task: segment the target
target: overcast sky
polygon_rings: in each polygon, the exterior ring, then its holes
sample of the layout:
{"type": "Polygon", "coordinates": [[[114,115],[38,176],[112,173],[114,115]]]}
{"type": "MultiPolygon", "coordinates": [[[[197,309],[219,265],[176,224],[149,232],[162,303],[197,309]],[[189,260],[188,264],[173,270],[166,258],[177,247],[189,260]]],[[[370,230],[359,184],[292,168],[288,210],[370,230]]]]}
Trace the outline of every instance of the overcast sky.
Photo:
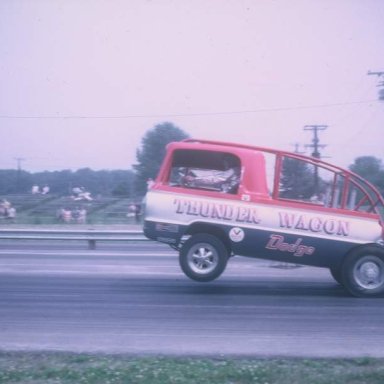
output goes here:
{"type": "Polygon", "coordinates": [[[0,0],[0,169],[16,168],[18,158],[23,169],[33,171],[89,168],[96,169],[128,169],[135,161],[135,153],[146,131],[165,121],[170,121],[193,137],[239,142],[294,151],[294,143],[309,144],[312,138],[311,133],[303,130],[304,125],[327,124],[328,129],[319,133],[321,142],[328,145],[322,151],[327,160],[342,166],[348,166],[357,156],[370,155],[383,159],[384,103],[377,100],[377,77],[367,75],[368,70],[384,72],[384,0],[374,0],[96,0],[0,0]]]}

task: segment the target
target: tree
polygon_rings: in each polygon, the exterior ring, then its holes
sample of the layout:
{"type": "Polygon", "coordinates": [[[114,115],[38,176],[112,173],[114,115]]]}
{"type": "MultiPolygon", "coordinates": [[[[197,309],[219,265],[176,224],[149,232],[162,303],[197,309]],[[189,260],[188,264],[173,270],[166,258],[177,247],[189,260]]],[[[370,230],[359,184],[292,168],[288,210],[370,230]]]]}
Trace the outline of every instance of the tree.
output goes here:
{"type": "Polygon", "coordinates": [[[321,192],[315,189],[320,187],[317,184],[322,183],[319,179],[315,181],[315,171],[311,165],[306,162],[296,158],[284,157],[282,167],[282,172],[280,182],[280,197],[290,199],[308,199],[313,195],[321,192]]]}
{"type": "Polygon", "coordinates": [[[361,176],[370,182],[374,185],[380,190],[381,194],[384,194],[384,171],[383,166],[381,160],[372,156],[362,156],[355,159],[354,163],[349,167],[351,171],[361,176]]]}
{"type": "Polygon", "coordinates": [[[167,144],[174,141],[180,141],[189,137],[184,131],[172,124],[174,123],[166,122],[157,125],[146,133],[141,142],[141,148],[136,151],[137,163],[133,167],[136,172],[135,186],[135,190],[138,195],[144,195],[146,191],[148,179],[154,179],[158,172],[163,159],[164,159],[167,144]]]}
{"type": "Polygon", "coordinates": [[[51,172],[47,171],[42,172],[32,173],[22,170],[0,170],[0,195],[19,194],[30,193],[33,185],[41,187],[48,185],[50,189],[50,193],[56,195],[71,195],[73,187],[78,187],[82,186],[93,195],[131,197],[134,174],[132,170],[106,170],[94,171],[88,168],[83,168],[74,172],[70,170],[55,171],[51,172]]]}
{"type": "Polygon", "coordinates": [[[9,170],[0,170],[0,195],[4,194],[8,194],[23,193],[29,190],[29,186],[31,183],[31,175],[27,172],[23,170],[15,170],[11,169],[9,170]]]}

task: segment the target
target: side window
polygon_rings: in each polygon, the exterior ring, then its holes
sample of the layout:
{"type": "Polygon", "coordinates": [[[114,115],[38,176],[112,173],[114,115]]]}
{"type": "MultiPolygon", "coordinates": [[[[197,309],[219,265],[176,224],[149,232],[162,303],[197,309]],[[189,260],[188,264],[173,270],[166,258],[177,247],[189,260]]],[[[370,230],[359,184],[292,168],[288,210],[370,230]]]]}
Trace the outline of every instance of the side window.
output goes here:
{"type": "Polygon", "coordinates": [[[295,200],[326,206],[330,206],[331,192],[332,190],[331,185],[334,179],[334,174],[333,172],[306,161],[292,157],[284,156],[282,159],[282,163],[279,187],[279,198],[295,200]]]}
{"type": "Polygon", "coordinates": [[[230,153],[199,150],[175,150],[173,157],[172,166],[169,177],[169,185],[177,187],[215,191],[225,193],[236,194],[240,183],[241,167],[240,159],[236,156],[230,153]]]}
{"type": "Polygon", "coordinates": [[[373,202],[375,201],[375,195],[370,188],[366,189],[360,184],[358,180],[351,176],[348,181],[344,175],[337,174],[335,178],[335,181],[332,193],[332,207],[337,208],[341,208],[355,211],[368,212],[374,212],[373,202]]]}
{"type": "Polygon", "coordinates": [[[338,168],[334,168],[330,165],[320,166],[315,163],[297,158],[283,155],[280,171],[278,194],[278,198],[292,200],[320,205],[329,208],[342,209],[352,211],[356,211],[372,213],[376,212],[379,213],[382,208],[380,201],[380,197],[374,189],[362,179],[355,176],[338,168]]]}

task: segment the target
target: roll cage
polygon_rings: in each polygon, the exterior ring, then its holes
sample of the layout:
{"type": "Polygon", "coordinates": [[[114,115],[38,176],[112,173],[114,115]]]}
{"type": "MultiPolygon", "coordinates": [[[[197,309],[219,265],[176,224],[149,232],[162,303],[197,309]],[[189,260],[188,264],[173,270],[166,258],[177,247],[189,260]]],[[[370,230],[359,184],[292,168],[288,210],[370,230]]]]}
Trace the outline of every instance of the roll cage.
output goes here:
{"type": "Polygon", "coordinates": [[[384,223],[384,200],[379,191],[369,182],[360,176],[350,171],[313,157],[306,156],[291,152],[263,147],[207,140],[187,139],[179,143],[182,148],[183,144],[196,144],[196,148],[203,148],[212,146],[216,150],[228,151],[235,150],[247,150],[260,152],[264,154],[276,156],[273,167],[273,175],[272,189],[270,192],[271,199],[282,201],[290,201],[295,200],[302,203],[305,202],[299,199],[285,197],[281,190],[283,182],[284,166],[288,159],[295,161],[299,161],[313,166],[313,174],[315,178],[315,184],[321,180],[320,175],[323,171],[327,172],[330,177],[326,184],[327,194],[327,198],[322,205],[329,208],[334,208],[362,213],[379,215],[381,223],[384,223]]]}

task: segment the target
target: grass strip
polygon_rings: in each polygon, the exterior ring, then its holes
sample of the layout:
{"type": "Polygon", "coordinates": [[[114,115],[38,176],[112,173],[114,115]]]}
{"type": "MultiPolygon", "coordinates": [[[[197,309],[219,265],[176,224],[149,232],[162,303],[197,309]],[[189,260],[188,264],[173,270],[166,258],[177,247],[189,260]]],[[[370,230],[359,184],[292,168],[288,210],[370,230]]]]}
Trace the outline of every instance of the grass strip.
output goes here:
{"type": "Polygon", "coordinates": [[[306,384],[384,384],[384,359],[363,358],[355,359],[330,359],[266,358],[247,359],[239,358],[203,358],[136,357],[124,355],[117,355],[54,353],[0,352],[0,383],[45,384],[60,384],[64,383],[89,384],[190,384],[273,384],[277,383],[306,384]]]}

